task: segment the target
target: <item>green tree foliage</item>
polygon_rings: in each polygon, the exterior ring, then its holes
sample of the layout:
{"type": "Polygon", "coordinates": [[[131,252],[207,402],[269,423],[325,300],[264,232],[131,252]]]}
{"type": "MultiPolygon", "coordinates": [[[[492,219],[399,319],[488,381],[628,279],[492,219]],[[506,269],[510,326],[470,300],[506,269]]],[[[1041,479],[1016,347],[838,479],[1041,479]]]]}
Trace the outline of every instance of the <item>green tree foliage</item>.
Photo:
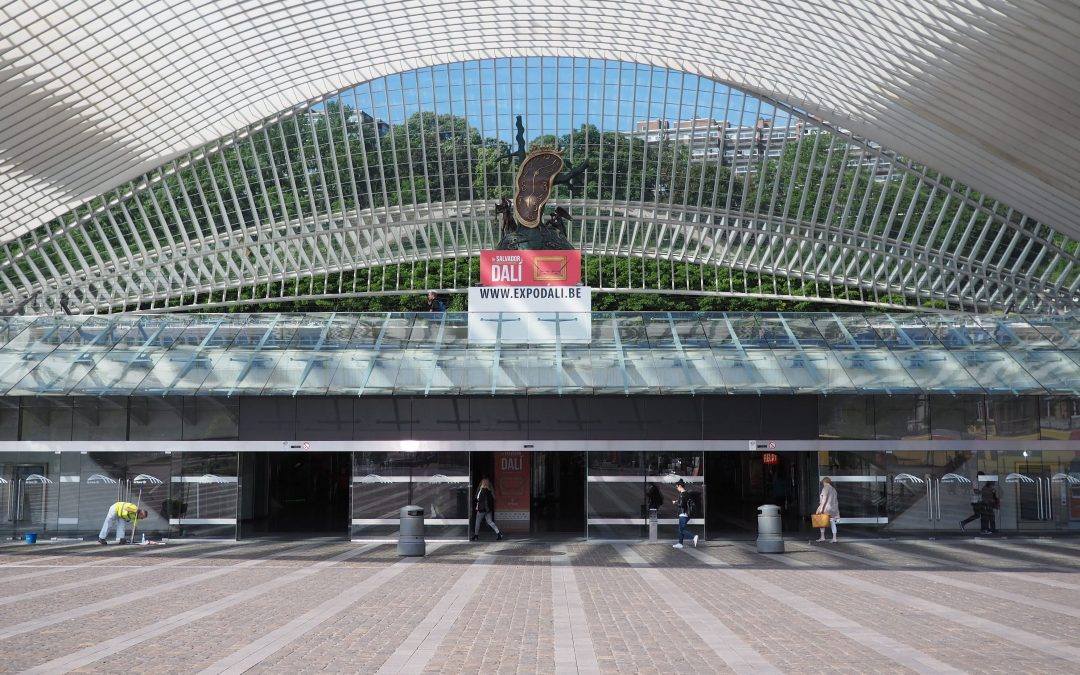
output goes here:
{"type": "MultiPolygon", "coordinates": [[[[503,159],[511,148],[502,140],[485,137],[462,116],[420,111],[391,126],[334,99],[318,107],[254,131],[216,152],[212,147],[172,173],[158,171],[148,177],[146,188],[127,200],[109,194],[76,211],[75,218],[103,208],[97,222],[40,246],[38,233],[26,234],[19,243],[24,254],[14,261],[15,273],[33,281],[32,265],[51,274],[73,274],[68,260],[82,259],[107,271],[129,266],[124,258],[154,260],[153,249],[161,250],[161,263],[184,257],[195,243],[204,251],[228,241],[249,242],[253,232],[285,237],[306,232],[329,215],[456,200],[493,199],[511,195],[515,167],[503,159]]],[[[674,142],[647,144],[643,138],[583,124],[571,133],[534,138],[529,147],[560,147],[570,165],[588,164],[588,171],[573,196],[592,200],[704,206],[862,231],[876,222],[875,236],[912,242],[932,252],[942,245],[957,247],[957,254],[978,259],[991,253],[1001,222],[989,222],[974,206],[989,201],[967,189],[963,198],[915,178],[879,181],[841,138],[822,132],[787,146],[783,155],[764,164],[764,171],[734,174],[716,161],[690,161],[690,145],[674,142]],[[960,241],[960,233],[972,219],[979,219],[979,236],[960,241]]],[[[638,260],[609,260],[590,259],[586,276],[599,286],[601,263],[612,268],[603,278],[605,287],[627,284],[672,289],[673,294],[598,294],[594,302],[597,309],[807,309],[814,303],[678,296],[677,289],[736,290],[859,297],[855,293],[757,275],[749,280],[742,272],[638,260]]],[[[475,262],[430,261],[426,264],[393,265],[245,289],[229,299],[251,300],[291,293],[307,296],[432,288],[461,288],[476,280],[475,262]]],[[[376,298],[328,299],[295,302],[295,308],[420,309],[427,305],[422,295],[376,298]]],[[[196,260],[206,275],[223,279],[251,266],[242,251],[223,263],[212,256],[196,260]]],[[[1017,246],[1007,263],[1021,265],[1032,260],[1039,250],[1017,246]]],[[[307,255],[316,259],[329,256],[326,242],[316,240],[307,255]]],[[[286,275],[312,266],[307,261],[284,259],[286,275]]],[[[172,272],[171,284],[179,291],[194,283],[172,272]]],[[[557,186],[553,199],[569,198],[570,187],[557,186]]],[[[250,254],[273,258],[269,245],[250,254]]],[[[1072,251],[1077,243],[1056,237],[1072,251]]],[[[933,182],[948,180],[928,172],[933,182]]],[[[1012,217],[998,205],[1001,217],[1012,217]]]]}

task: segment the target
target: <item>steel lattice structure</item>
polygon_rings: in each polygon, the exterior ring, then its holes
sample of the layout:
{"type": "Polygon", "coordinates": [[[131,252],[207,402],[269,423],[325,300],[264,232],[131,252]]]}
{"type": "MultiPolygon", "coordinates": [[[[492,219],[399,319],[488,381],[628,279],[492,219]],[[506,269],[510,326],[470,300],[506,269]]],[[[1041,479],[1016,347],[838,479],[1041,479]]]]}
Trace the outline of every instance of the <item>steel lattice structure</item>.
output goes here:
{"type": "Polygon", "coordinates": [[[494,159],[509,148],[513,113],[524,113],[530,141],[564,146],[568,160],[589,162],[581,190],[559,189],[554,200],[575,215],[568,236],[583,250],[591,284],[600,290],[791,298],[887,307],[926,306],[945,309],[1059,311],[1076,307],[1080,275],[1074,239],[922,164],[805,111],[705,78],[667,69],[596,58],[480,60],[409,70],[313,99],[203,145],[5,244],[0,279],[7,304],[39,292],[39,307],[69,307],[83,312],[234,305],[278,299],[408,293],[426,289],[461,290],[476,280],[471,261],[500,238],[492,211],[499,196],[509,193],[513,168],[494,159]]]}

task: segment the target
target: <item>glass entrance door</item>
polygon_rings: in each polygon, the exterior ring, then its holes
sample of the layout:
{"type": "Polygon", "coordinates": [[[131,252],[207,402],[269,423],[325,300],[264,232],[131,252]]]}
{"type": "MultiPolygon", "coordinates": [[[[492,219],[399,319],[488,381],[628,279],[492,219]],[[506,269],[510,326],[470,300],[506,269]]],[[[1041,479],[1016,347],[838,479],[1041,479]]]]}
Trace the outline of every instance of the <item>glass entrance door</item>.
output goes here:
{"type": "Polygon", "coordinates": [[[974,454],[969,451],[936,452],[928,451],[898,451],[887,455],[888,480],[887,485],[888,523],[885,529],[910,531],[961,532],[964,527],[978,531],[979,525],[976,505],[979,501],[979,482],[974,454]]]}
{"type": "Polygon", "coordinates": [[[533,534],[559,533],[585,537],[586,524],[585,519],[586,480],[585,452],[533,452],[532,465],[532,505],[530,519],[533,534]]]}

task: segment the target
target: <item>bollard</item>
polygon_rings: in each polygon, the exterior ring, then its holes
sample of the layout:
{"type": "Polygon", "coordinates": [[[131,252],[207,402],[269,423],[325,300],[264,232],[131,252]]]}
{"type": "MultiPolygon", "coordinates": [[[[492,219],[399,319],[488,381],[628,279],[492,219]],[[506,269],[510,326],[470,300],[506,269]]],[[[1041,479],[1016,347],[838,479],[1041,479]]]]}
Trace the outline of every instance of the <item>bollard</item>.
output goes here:
{"type": "Polygon", "coordinates": [[[649,509],[648,524],[648,540],[655,543],[658,539],[658,510],[654,508],[655,509],[649,509]]]}
{"type": "Polygon", "coordinates": [[[758,507],[758,534],[756,545],[758,553],[785,553],[780,514],[780,509],[777,505],[766,504],[758,507]]]}
{"type": "Polygon", "coordinates": [[[399,556],[424,556],[426,551],[424,525],[424,510],[420,507],[411,505],[401,508],[399,518],[400,522],[397,552],[399,556]]]}

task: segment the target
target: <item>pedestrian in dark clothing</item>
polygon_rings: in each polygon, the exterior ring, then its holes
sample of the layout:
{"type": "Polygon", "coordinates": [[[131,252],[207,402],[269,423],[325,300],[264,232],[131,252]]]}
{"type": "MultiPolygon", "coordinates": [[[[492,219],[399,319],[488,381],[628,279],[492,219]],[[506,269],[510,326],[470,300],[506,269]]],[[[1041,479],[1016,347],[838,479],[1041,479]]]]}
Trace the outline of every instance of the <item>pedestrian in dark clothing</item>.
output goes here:
{"type": "Polygon", "coordinates": [[[678,542],[672,546],[678,549],[683,548],[684,539],[688,538],[692,538],[692,544],[696,547],[698,543],[699,536],[690,532],[687,526],[692,512],[694,508],[696,496],[692,493],[687,492],[686,487],[686,483],[681,479],[676,482],[676,488],[679,494],[677,499],[673,500],[673,504],[676,504],[679,516],[678,523],[678,542]]]}
{"type": "MultiPolygon", "coordinates": [[[[960,521],[959,526],[962,531],[966,530],[966,525],[982,517],[982,499],[979,485],[977,481],[972,487],[970,499],[970,503],[973,514],[967,518],[960,521]]],[[[985,472],[979,471],[976,476],[983,476],[985,472]]]]}
{"type": "Polygon", "coordinates": [[[474,533],[470,540],[476,541],[478,538],[482,522],[486,521],[491,528],[497,535],[497,540],[502,540],[502,536],[499,529],[495,524],[493,516],[495,509],[495,502],[490,480],[484,477],[481,482],[475,498],[475,508],[476,516],[474,533]]]}
{"type": "Polygon", "coordinates": [[[433,291],[429,291],[427,296],[428,302],[428,312],[447,312],[447,306],[445,302],[438,294],[433,291]]]}
{"type": "Polygon", "coordinates": [[[1000,506],[1000,502],[993,483],[987,481],[983,486],[980,492],[981,498],[981,528],[983,534],[991,534],[996,533],[996,511],[1000,506]]]}
{"type": "Polygon", "coordinates": [[[650,483],[646,492],[647,508],[649,511],[654,510],[659,510],[663,503],[663,496],[656,484],[650,483]]]}

